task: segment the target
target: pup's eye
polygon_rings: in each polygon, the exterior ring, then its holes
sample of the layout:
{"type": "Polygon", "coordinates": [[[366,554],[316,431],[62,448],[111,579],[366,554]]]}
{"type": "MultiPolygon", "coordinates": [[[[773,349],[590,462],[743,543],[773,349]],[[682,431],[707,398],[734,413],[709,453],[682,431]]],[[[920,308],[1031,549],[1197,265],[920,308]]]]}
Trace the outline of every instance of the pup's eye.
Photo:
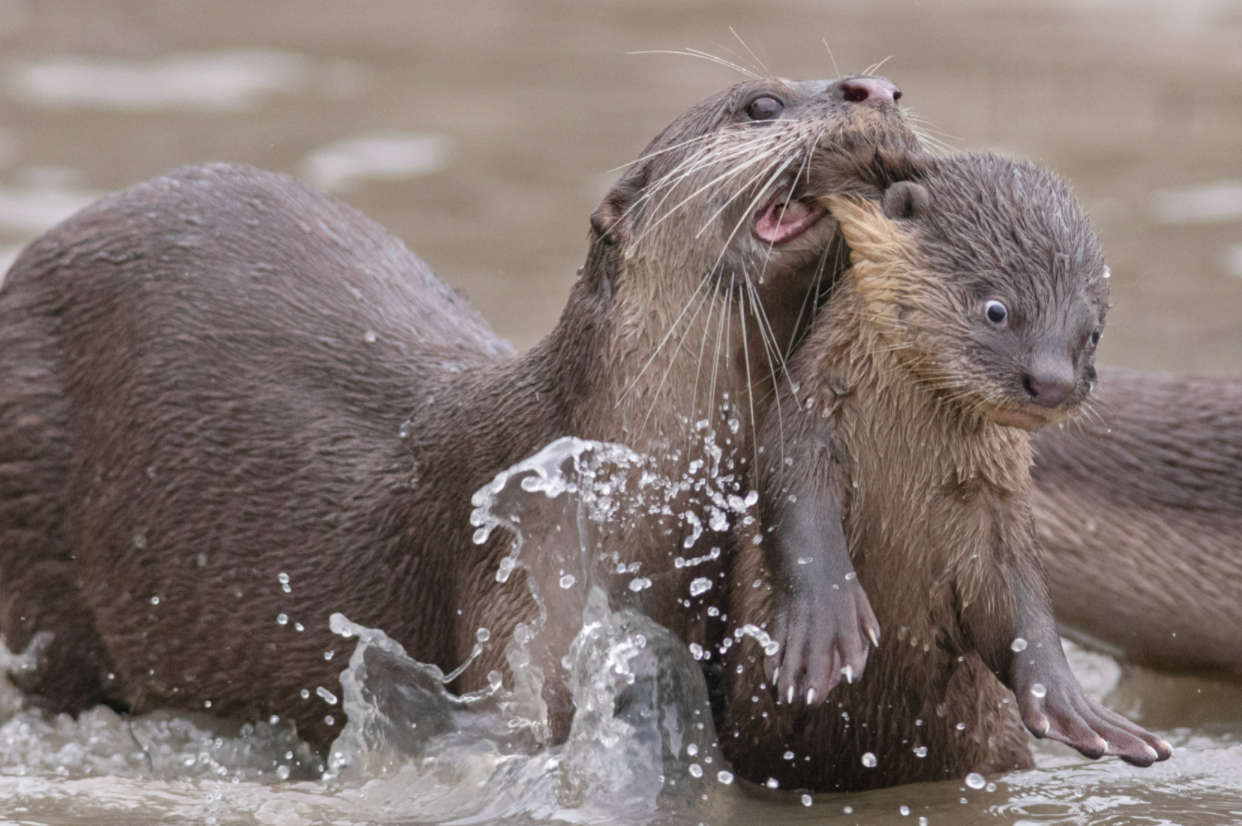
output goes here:
{"type": "Polygon", "coordinates": [[[1093,347],[1098,344],[1101,336],[1101,331],[1095,330],[1090,334],[1089,338],[1091,346],[1093,347]]]}
{"type": "Polygon", "coordinates": [[[993,299],[986,302],[984,306],[984,314],[987,320],[992,324],[998,327],[1004,327],[1008,318],[1008,310],[1005,304],[998,300],[993,299]]]}
{"type": "Polygon", "coordinates": [[[750,102],[746,109],[746,115],[752,120],[759,121],[770,120],[780,115],[785,107],[783,103],[774,97],[765,95],[757,98],[750,102]]]}

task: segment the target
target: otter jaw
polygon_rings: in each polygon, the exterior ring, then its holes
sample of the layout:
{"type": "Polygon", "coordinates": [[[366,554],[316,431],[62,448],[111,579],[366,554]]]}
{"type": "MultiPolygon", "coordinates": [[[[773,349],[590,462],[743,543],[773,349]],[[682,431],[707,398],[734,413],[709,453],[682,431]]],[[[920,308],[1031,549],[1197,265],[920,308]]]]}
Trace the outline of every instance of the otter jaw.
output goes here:
{"type": "Polygon", "coordinates": [[[776,191],[755,217],[752,231],[758,239],[772,246],[782,245],[799,237],[823,218],[828,213],[825,208],[817,204],[808,204],[803,201],[793,199],[792,192],[788,187],[782,187],[776,191]]]}

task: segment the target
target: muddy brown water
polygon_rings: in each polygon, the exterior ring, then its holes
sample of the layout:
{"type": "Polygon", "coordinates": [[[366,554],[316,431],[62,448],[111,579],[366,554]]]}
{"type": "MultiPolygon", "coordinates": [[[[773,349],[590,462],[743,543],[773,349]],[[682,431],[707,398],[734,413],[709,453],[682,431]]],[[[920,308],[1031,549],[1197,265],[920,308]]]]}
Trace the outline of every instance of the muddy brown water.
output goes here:
{"type": "MultiPolygon", "coordinates": [[[[228,160],[289,172],[333,191],[393,231],[474,302],[500,333],[525,349],[552,328],[584,255],[588,216],[621,167],[685,107],[741,77],[718,62],[657,52],[696,50],[789,77],[826,77],[882,65],[929,130],[954,149],[997,150],[1038,160],[1070,179],[1095,221],[1111,265],[1114,302],[1100,360],[1140,368],[1220,375],[1242,372],[1242,4],[1212,0],[1064,0],[1060,2],[875,2],[670,0],[338,3],[316,0],[123,2],[0,0],[0,259],[5,265],[25,241],[96,196],[183,163],[228,160]]],[[[995,792],[949,783],[813,801],[736,797],[730,819],[773,822],[1092,823],[1226,823],[1242,821],[1242,689],[1205,680],[1123,671],[1106,657],[1076,653],[1074,663],[1115,705],[1165,734],[1180,749],[1171,763],[1145,772],[1044,747],[1039,771],[1001,778],[995,792]]],[[[144,780],[140,773],[64,780],[53,764],[8,757],[0,770],[0,823],[356,822],[313,801],[332,792],[246,783],[222,793],[194,777],[144,780]]],[[[421,813],[396,807],[384,819],[418,821],[421,813]]],[[[54,737],[28,726],[19,737],[54,737]]]]}

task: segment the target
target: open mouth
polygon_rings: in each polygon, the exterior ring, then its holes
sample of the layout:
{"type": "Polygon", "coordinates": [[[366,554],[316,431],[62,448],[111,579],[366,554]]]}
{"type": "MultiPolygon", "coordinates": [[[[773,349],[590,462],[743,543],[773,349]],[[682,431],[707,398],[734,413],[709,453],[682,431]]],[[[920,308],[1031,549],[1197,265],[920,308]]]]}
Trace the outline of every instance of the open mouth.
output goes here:
{"type": "Polygon", "coordinates": [[[792,198],[791,190],[782,187],[769,200],[757,215],[754,224],[754,233],[757,238],[773,246],[784,244],[802,235],[826,214],[826,208],[811,205],[792,198]]]}

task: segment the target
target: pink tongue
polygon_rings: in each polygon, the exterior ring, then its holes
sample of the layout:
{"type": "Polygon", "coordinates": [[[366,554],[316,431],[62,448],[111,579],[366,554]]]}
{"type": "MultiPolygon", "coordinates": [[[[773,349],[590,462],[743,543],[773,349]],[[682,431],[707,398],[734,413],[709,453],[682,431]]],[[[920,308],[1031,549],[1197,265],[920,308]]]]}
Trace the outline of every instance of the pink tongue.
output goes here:
{"type": "Polygon", "coordinates": [[[770,202],[756,221],[754,231],[758,238],[772,245],[781,245],[799,236],[824,216],[825,210],[821,208],[812,209],[800,201],[787,201],[787,195],[779,195],[770,202]]]}

